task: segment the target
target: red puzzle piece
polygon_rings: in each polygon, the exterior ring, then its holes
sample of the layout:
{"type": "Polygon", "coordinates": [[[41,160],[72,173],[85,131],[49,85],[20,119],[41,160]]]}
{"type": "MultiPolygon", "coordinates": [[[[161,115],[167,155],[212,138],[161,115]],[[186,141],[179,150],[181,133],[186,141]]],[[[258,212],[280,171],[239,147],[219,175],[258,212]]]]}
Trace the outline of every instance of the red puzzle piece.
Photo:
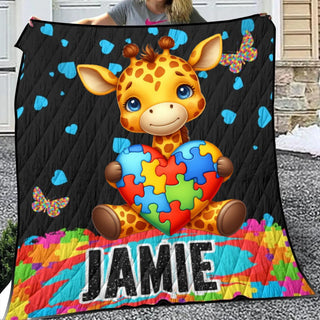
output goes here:
{"type": "Polygon", "coordinates": [[[118,189],[120,193],[127,203],[131,206],[134,202],[134,197],[138,195],[142,197],[144,196],[144,188],[142,183],[136,184],[134,182],[135,176],[133,175],[127,175],[123,177],[124,183],[124,187],[122,187],[118,188],[118,189]]]}
{"type": "MultiPolygon", "coordinates": [[[[210,185],[211,184],[206,183],[202,185],[200,185],[197,183],[194,184],[194,189],[197,190],[200,188],[202,189],[203,193],[203,195],[201,199],[200,198],[201,201],[210,200],[214,197],[216,193],[215,192],[212,196],[212,189],[210,185]]],[[[207,181],[214,181],[215,178],[216,180],[216,172],[207,172],[203,174],[207,181]]],[[[217,190],[216,188],[216,192],[218,191],[220,187],[223,182],[224,178],[223,177],[219,177],[217,180],[219,181],[219,184],[217,190]]]]}
{"type": "Polygon", "coordinates": [[[179,174],[185,174],[187,169],[185,164],[181,162],[178,166],[175,161],[175,157],[174,155],[169,158],[168,162],[164,161],[160,161],[160,165],[156,168],[155,173],[159,176],[164,175],[162,174],[166,175],[167,179],[166,181],[166,185],[175,185],[179,183],[176,177],[179,174]]]}

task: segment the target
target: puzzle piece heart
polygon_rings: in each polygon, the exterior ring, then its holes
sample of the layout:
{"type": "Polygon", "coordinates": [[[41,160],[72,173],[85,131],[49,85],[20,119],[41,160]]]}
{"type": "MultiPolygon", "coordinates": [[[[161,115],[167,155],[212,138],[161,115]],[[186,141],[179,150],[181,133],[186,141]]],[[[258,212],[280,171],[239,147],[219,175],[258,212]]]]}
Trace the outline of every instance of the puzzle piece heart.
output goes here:
{"type": "Polygon", "coordinates": [[[264,128],[266,127],[268,123],[272,120],[272,117],[270,113],[266,107],[262,106],[263,107],[260,107],[258,112],[259,116],[258,123],[259,127],[264,128]]]}
{"type": "Polygon", "coordinates": [[[78,127],[76,124],[71,124],[71,125],[66,127],[65,130],[65,132],[69,134],[74,135],[77,133],[78,127]]]}
{"type": "Polygon", "coordinates": [[[108,69],[115,75],[117,74],[117,73],[122,71],[122,66],[120,64],[114,63],[109,63],[108,69]]]}
{"type": "Polygon", "coordinates": [[[42,96],[38,95],[35,100],[34,105],[34,109],[38,111],[39,111],[43,108],[47,107],[48,103],[48,102],[47,98],[46,98],[42,96]]]}
{"type": "Polygon", "coordinates": [[[169,32],[168,36],[174,39],[175,45],[171,50],[175,50],[179,48],[180,45],[184,45],[188,41],[188,37],[186,33],[187,32],[185,32],[181,30],[174,29],[170,29],[169,32]]]}
{"type": "Polygon", "coordinates": [[[112,49],[113,51],[114,45],[114,44],[109,41],[104,39],[99,42],[99,44],[101,48],[101,50],[103,54],[107,54],[111,53],[112,49]]]}
{"type": "Polygon", "coordinates": [[[73,61],[71,62],[63,62],[58,65],[58,71],[62,74],[68,79],[73,79],[76,75],[77,74],[76,69],[75,63],[73,61]]]}
{"type": "Polygon", "coordinates": [[[40,28],[41,33],[46,34],[44,35],[52,36],[53,34],[53,26],[50,24],[46,24],[40,28]]]}
{"type": "Polygon", "coordinates": [[[124,199],[137,213],[159,230],[168,235],[172,235],[184,226],[206,206],[220,188],[224,179],[217,174],[217,161],[222,155],[219,149],[208,141],[189,141],[176,149],[168,160],[154,148],[144,145],[132,145],[121,152],[116,159],[122,167],[122,179],[116,184],[120,193],[124,199]]]}
{"type": "Polygon", "coordinates": [[[222,111],[221,114],[224,119],[225,124],[228,124],[229,125],[233,123],[236,117],[236,113],[231,110],[226,109],[222,111]]]}

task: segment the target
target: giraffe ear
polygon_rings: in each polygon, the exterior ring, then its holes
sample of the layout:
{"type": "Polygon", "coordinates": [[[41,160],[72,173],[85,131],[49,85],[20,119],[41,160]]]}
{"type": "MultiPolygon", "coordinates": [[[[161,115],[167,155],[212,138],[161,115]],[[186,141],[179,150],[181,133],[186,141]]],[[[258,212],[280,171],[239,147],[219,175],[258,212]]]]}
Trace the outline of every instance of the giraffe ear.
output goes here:
{"type": "Polygon", "coordinates": [[[221,58],[222,52],[222,38],[220,34],[215,35],[210,37],[204,40],[197,45],[193,50],[189,58],[188,63],[192,66],[195,71],[206,71],[212,69],[217,66],[221,58]]]}
{"type": "Polygon", "coordinates": [[[117,81],[118,83],[118,78],[108,69],[101,66],[95,65],[90,65],[82,64],[77,66],[77,70],[81,80],[87,90],[93,94],[98,95],[104,95],[108,94],[116,89],[117,81]]]}

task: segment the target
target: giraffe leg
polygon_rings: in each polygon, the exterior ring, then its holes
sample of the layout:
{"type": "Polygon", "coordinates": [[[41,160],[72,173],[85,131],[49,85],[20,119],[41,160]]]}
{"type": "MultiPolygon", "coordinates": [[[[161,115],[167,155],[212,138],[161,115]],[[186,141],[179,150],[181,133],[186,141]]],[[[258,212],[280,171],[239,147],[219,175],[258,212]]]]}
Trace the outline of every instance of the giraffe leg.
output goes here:
{"type": "Polygon", "coordinates": [[[206,231],[218,235],[229,236],[235,233],[242,225],[245,219],[246,215],[246,206],[242,201],[238,200],[226,200],[219,202],[210,202],[206,208],[204,209],[187,224],[186,228],[201,230],[206,231]]]}
{"type": "Polygon", "coordinates": [[[128,205],[113,205],[103,204],[95,207],[92,212],[92,220],[95,227],[100,234],[105,238],[109,240],[114,240],[128,236],[137,233],[149,230],[154,227],[141,217],[128,205]]]}

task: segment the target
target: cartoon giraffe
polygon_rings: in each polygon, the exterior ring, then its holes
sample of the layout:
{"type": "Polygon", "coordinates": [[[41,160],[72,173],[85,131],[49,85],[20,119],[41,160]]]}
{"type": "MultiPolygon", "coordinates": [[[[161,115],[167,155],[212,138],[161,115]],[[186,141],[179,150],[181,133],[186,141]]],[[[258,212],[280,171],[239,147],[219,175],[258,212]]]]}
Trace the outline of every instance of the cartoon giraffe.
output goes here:
{"type": "MultiPolygon", "coordinates": [[[[96,95],[104,95],[116,91],[118,105],[121,113],[120,118],[121,125],[128,131],[153,135],[153,141],[152,146],[168,159],[173,151],[181,145],[189,140],[188,131],[184,124],[196,118],[204,111],[206,102],[201,92],[199,80],[195,71],[204,71],[212,69],[217,66],[221,58],[222,50],[222,42],[221,35],[217,34],[202,41],[193,50],[188,61],[173,55],[169,51],[175,44],[173,39],[167,36],[162,37],[158,43],[163,52],[159,54],[147,45],[140,59],[135,58],[139,52],[138,46],[134,44],[127,44],[123,50],[123,56],[130,59],[130,64],[118,78],[110,71],[102,66],[94,65],[78,65],[77,69],[81,80],[87,90],[96,95]]],[[[217,235],[229,236],[237,231],[245,220],[246,212],[246,207],[242,201],[236,200],[227,200],[219,202],[208,201],[208,206],[195,216],[191,214],[191,221],[185,226],[189,228],[207,231],[217,235]]],[[[127,205],[115,205],[103,204],[94,208],[92,212],[92,220],[99,233],[106,238],[112,240],[124,237],[132,234],[149,230],[155,228],[127,205]]],[[[116,188],[116,183],[121,179],[122,171],[120,163],[115,161],[109,164],[105,170],[105,177],[109,184],[116,188]]],[[[232,161],[225,157],[221,157],[217,159],[218,167],[218,175],[224,177],[224,182],[231,176],[233,169],[232,161]]]]}

